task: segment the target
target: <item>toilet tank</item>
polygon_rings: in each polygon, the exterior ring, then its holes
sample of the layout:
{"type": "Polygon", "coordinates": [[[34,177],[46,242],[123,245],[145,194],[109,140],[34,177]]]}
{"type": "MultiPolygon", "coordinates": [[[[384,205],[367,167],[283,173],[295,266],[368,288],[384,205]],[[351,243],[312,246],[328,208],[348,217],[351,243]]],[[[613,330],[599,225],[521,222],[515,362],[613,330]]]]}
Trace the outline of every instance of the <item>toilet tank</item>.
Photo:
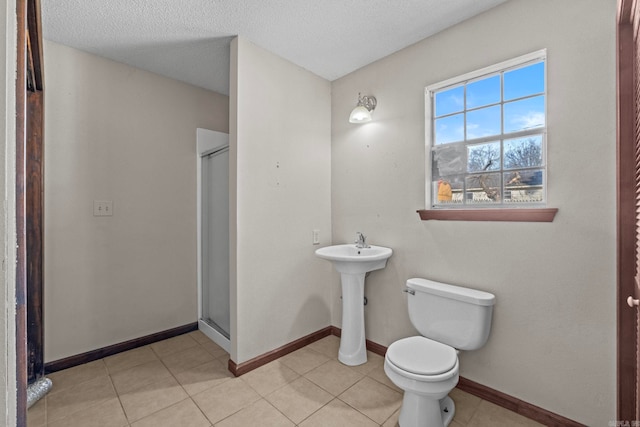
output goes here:
{"type": "Polygon", "coordinates": [[[408,310],[411,322],[421,335],[461,350],[473,350],[482,347],[486,342],[490,333],[493,308],[495,301],[495,296],[489,293],[472,289],[437,282],[420,278],[414,278],[407,281],[407,285],[409,289],[408,302],[408,310]]]}

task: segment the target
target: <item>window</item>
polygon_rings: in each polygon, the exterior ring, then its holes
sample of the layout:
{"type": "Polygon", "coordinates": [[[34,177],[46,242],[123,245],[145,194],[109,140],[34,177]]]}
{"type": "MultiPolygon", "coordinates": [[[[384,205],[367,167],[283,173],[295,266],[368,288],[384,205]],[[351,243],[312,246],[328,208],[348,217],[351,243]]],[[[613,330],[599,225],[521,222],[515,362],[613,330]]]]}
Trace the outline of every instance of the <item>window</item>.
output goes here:
{"type": "Polygon", "coordinates": [[[427,203],[434,209],[470,209],[485,208],[540,207],[546,204],[546,92],[545,71],[546,51],[543,50],[426,87],[427,191],[427,203]]]}

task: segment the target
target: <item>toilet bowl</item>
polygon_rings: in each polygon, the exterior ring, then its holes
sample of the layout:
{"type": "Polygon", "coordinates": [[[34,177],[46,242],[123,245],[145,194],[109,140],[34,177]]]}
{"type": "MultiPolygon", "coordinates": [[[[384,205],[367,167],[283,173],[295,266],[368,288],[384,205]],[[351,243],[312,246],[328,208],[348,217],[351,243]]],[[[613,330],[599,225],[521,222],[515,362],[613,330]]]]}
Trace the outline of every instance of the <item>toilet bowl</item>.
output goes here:
{"type": "Polygon", "coordinates": [[[447,394],[458,384],[459,374],[459,365],[456,351],[451,347],[420,336],[405,338],[394,343],[389,347],[385,357],[384,368],[386,374],[395,385],[404,390],[403,402],[399,422],[401,426],[447,426],[453,417],[456,408],[447,394]]]}
{"type": "Polygon", "coordinates": [[[488,293],[422,279],[410,279],[407,283],[408,303],[410,318],[415,327],[423,335],[405,338],[392,343],[388,348],[385,356],[384,371],[391,381],[404,391],[402,406],[399,421],[400,427],[444,427],[449,425],[455,413],[455,404],[448,394],[458,384],[459,374],[458,348],[468,350],[480,348],[488,339],[495,297],[488,293]]]}

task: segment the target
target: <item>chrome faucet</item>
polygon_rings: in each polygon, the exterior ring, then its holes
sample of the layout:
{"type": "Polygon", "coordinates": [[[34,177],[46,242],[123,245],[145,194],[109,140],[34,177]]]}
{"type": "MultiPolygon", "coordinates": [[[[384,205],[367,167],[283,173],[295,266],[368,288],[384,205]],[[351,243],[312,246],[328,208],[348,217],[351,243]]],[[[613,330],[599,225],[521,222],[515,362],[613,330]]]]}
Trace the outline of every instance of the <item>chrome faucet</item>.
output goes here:
{"type": "Polygon", "coordinates": [[[357,232],[356,235],[356,239],[355,244],[356,242],[356,248],[369,248],[370,246],[366,244],[366,236],[360,232],[357,232]]]}

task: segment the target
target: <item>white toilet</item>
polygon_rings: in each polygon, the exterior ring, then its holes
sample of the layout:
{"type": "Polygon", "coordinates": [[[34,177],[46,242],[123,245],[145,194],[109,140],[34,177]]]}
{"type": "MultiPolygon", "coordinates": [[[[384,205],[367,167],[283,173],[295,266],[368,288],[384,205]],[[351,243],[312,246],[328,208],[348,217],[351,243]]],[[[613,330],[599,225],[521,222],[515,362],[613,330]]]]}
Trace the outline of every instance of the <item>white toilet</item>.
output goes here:
{"type": "Polygon", "coordinates": [[[481,348],[487,341],[491,327],[492,314],[496,296],[486,292],[441,283],[419,278],[407,280],[408,310],[411,322],[421,335],[402,339],[391,344],[386,352],[384,368],[386,374],[394,384],[405,391],[399,421],[400,427],[441,427],[448,426],[452,419],[455,411],[453,400],[447,395],[458,383],[459,375],[458,350],[473,350],[481,348]]]}

